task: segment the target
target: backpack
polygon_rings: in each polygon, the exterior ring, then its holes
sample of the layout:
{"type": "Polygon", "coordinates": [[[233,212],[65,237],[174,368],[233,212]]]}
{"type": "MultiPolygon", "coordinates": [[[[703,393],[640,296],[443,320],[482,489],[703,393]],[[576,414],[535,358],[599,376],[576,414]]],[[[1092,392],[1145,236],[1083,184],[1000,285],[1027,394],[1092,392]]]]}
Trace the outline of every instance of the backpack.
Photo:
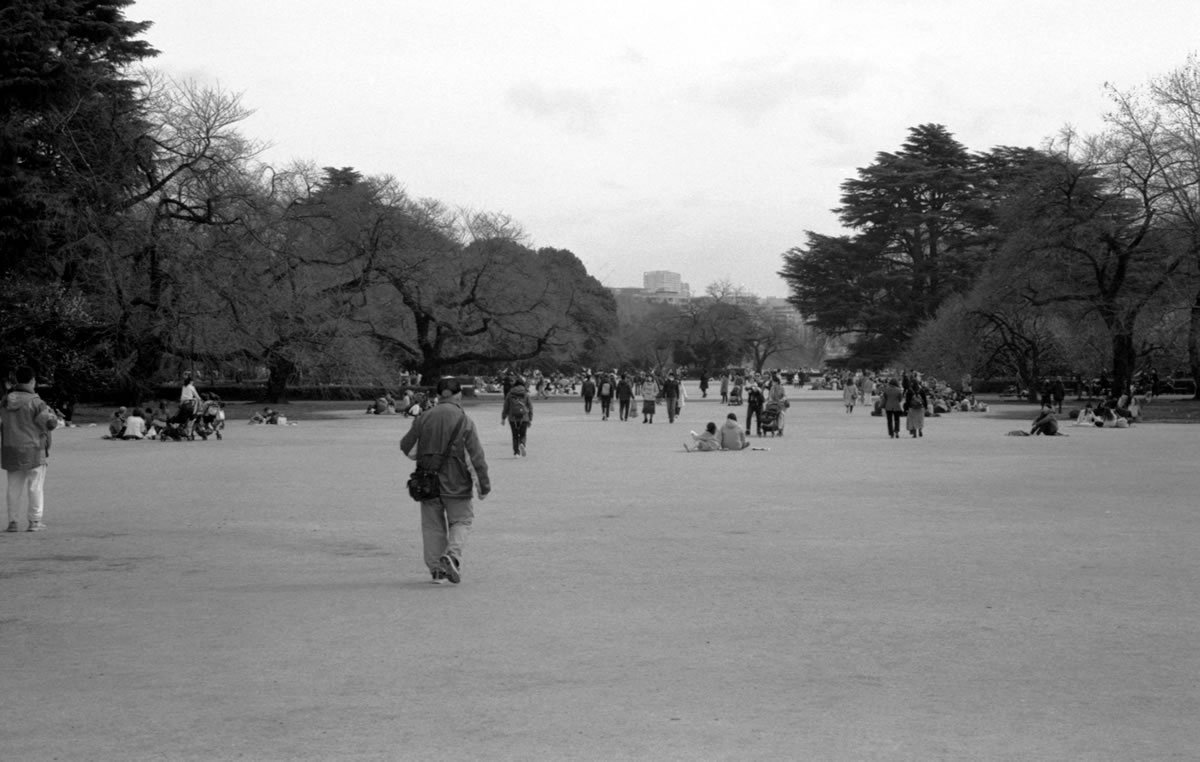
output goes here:
{"type": "Polygon", "coordinates": [[[601,385],[599,394],[606,397],[612,395],[612,389],[611,385],[608,381],[604,381],[601,385]]]}
{"type": "Polygon", "coordinates": [[[528,409],[526,397],[523,395],[510,398],[509,420],[516,423],[524,423],[528,418],[528,409]]]}

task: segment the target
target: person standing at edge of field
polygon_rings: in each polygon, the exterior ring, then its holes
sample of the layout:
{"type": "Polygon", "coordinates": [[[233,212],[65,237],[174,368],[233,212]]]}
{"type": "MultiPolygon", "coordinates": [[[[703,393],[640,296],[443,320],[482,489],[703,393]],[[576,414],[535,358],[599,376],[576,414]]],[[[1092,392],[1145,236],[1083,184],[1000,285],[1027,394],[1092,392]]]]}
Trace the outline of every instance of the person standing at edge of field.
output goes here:
{"type": "Polygon", "coordinates": [[[427,467],[440,465],[439,473],[440,495],[437,499],[421,501],[421,520],[424,560],[434,583],[440,583],[446,579],[456,584],[461,581],[462,554],[473,522],[472,494],[477,480],[479,500],[484,500],[490,491],[487,463],[475,425],[461,407],[461,387],[456,378],[442,378],[437,383],[438,404],[415,418],[409,430],[400,441],[400,448],[406,456],[427,467]],[[449,456],[446,462],[437,463],[448,450],[449,456]]]}
{"type": "Polygon", "coordinates": [[[508,423],[512,434],[512,444],[514,456],[525,457],[526,453],[527,433],[532,424],[533,406],[523,379],[518,378],[504,399],[502,410],[501,424],[508,423]]]}
{"type": "Polygon", "coordinates": [[[888,434],[890,438],[899,438],[901,417],[904,411],[904,393],[896,379],[892,376],[883,387],[880,394],[883,410],[886,417],[888,434]]]}
{"type": "Polygon", "coordinates": [[[47,528],[43,521],[44,503],[44,486],[51,441],[51,431],[58,427],[59,419],[47,404],[35,393],[36,379],[34,370],[26,365],[16,371],[14,388],[4,395],[0,408],[0,467],[7,472],[7,488],[8,532],[19,532],[18,521],[23,506],[27,515],[29,532],[36,532],[47,528]]]}

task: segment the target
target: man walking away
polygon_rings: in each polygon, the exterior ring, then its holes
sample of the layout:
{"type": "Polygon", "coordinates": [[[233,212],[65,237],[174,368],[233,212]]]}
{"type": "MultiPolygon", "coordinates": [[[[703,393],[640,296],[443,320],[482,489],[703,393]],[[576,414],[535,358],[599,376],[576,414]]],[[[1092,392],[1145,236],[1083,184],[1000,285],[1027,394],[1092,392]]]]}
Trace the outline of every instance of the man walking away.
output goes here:
{"type": "Polygon", "coordinates": [[[890,438],[899,438],[901,426],[900,421],[904,411],[903,409],[904,393],[895,377],[889,379],[887,383],[882,389],[881,396],[882,407],[887,419],[887,430],[890,438]]]}
{"type": "Polygon", "coordinates": [[[461,581],[462,555],[473,521],[472,493],[477,479],[479,500],[484,500],[491,490],[487,465],[476,427],[461,406],[461,386],[455,378],[443,378],[437,384],[438,404],[417,416],[400,443],[402,452],[422,466],[439,472],[439,497],[420,501],[424,560],[434,583],[446,580],[456,584],[461,581]]]}

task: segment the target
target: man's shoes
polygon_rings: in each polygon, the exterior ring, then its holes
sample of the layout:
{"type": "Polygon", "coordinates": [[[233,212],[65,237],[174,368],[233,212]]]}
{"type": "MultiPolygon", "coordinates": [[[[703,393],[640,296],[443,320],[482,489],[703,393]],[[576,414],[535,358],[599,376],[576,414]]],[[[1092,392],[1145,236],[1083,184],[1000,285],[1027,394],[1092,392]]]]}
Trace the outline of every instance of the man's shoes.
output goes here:
{"type": "Polygon", "coordinates": [[[448,554],[440,557],[441,568],[446,578],[452,583],[457,584],[461,581],[460,566],[458,559],[448,554]]]}
{"type": "Polygon", "coordinates": [[[440,568],[431,570],[431,582],[438,585],[443,584],[446,580],[445,572],[440,568]]]}
{"type": "Polygon", "coordinates": [[[523,443],[519,445],[519,453],[521,457],[525,457],[526,455],[526,448],[524,444],[523,443]]]}
{"type": "Polygon", "coordinates": [[[41,521],[31,521],[27,530],[29,532],[37,532],[46,529],[46,524],[41,521]]]}
{"type": "Polygon", "coordinates": [[[17,521],[11,521],[8,525],[6,531],[12,533],[19,532],[19,527],[17,521]]]}

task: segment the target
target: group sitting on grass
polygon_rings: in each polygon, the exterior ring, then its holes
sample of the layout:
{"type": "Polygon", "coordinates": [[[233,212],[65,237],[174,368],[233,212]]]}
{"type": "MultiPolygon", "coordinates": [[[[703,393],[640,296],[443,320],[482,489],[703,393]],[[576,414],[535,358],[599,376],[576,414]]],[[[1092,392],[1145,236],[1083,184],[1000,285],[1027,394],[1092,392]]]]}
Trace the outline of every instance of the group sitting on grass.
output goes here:
{"type": "Polygon", "coordinates": [[[268,406],[263,408],[262,411],[254,413],[248,421],[249,424],[287,425],[287,418],[268,406]]]}
{"type": "Polygon", "coordinates": [[[702,433],[690,432],[693,440],[691,444],[685,442],[683,447],[690,452],[738,451],[748,448],[751,444],[746,435],[744,428],[739,424],[735,413],[729,413],[725,422],[719,431],[714,422],[709,422],[702,433]]]}
{"type": "Polygon", "coordinates": [[[174,405],[169,409],[166,402],[160,401],[157,408],[119,407],[108,422],[108,433],[104,439],[129,441],[150,440],[179,440],[192,437],[196,432],[206,439],[209,434],[221,439],[225,418],[224,404],[214,395],[203,395],[198,408],[182,405],[174,405]]]}
{"type": "Polygon", "coordinates": [[[379,415],[400,414],[404,416],[416,416],[433,404],[429,396],[421,392],[407,389],[400,394],[399,398],[393,397],[390,393],[386,393],[367,405],[365,413],[379,415]]]}

